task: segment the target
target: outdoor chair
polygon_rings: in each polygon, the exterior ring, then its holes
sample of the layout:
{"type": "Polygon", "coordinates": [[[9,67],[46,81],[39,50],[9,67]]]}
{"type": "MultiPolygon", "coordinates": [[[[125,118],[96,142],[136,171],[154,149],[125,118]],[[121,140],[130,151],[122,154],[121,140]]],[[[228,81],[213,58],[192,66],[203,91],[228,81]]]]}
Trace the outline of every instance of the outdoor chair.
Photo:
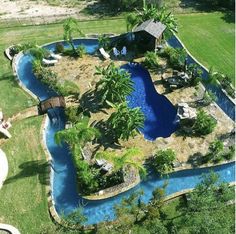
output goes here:
{"type": "Polygon", "coordinates": [[[115,57],[118,57],[120,54],[119,49],[118,51],[116,47],[113,48],[113,53],[115,57]]]}
{"type": "Polygon", "coordinates": [[[61,59],[63,57],[61,55],[53,53],[52,51],[50,54],[51,57],[57,60],[61,59]]]}
{"type": "Polygon", "coordinates": [[[127,50],[126,46],[124,46],[121,51],[121,55],[122,55],[126,56],[127,52],[127,50]]]}
{"type": "Polygon", "coordinates": [[[44,65],[53,65],[59,61],[57,60],[50,60],[43,58],[43,60],[42,61],[44,65]]]}
{"type": "Polygon", "coordinates": [[[105,59],[109,59],[110,57],[110,55],[103,49],[105,48],[99,48],[100,53],[101,53],[104,58],[105,59]]]}

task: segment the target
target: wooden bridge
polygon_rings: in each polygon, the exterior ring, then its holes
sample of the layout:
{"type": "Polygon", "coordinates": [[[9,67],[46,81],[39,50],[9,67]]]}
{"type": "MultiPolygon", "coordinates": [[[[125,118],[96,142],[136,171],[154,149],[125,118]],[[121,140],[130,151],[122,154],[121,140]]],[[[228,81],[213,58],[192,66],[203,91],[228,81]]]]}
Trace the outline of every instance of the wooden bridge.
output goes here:
{"type": "Polygon", "coordinates": [[[58,96],[60,97],[53,97],[40,102],[39,105],[39,113],[42,114],[46,113],[48,109],[54,108],[57,107],[61,107],[65,108],[66,106],[65,100],[63,96],[58,96]]]}

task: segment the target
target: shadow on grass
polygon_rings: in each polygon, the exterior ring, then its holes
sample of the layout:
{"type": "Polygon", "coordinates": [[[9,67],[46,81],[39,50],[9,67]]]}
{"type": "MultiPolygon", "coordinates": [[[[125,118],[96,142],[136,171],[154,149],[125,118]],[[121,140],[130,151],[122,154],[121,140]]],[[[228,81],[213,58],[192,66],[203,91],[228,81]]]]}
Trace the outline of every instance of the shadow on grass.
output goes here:
{"type": "Polygon", "coordinates": [[[0,82],[3,81],[7,81],[8,80],[12,87],[16,87],[19,88],[19,86],[14,76],[15,75],[13,75],[10,73],[6,73],[0,76],[0,82]]]}
{"type": "Polygon", "coordinates": [[[24,179],[24,178],[36,176],[38,177],[41,184],[46,185],[48,184],[50,180],[48,171],[49,169],[49,164],[43,160],[33,160],[35,161],[30,161],[23,163],[19,166],[20,172],[17,174],[7,179],[4,183],[4,184],[8,184],[13,183],[18,180],[20,179],[24,179]]]}

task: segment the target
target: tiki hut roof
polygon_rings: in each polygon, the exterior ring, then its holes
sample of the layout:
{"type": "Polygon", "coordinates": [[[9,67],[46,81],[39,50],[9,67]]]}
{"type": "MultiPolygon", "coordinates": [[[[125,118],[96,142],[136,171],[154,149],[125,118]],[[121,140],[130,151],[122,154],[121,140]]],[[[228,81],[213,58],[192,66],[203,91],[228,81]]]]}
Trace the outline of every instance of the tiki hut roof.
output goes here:
{"type": "Polygon", "coordinates": [[[137,26],[134,30],[134,32],[145,31],[156,38],[159,38],[162,34],[166,28],[166,26],[160,22],[156,21],[153,20],[155,19],[151,19],[149,20],[148,20],[142,23],[141,25],[137,26]]]}

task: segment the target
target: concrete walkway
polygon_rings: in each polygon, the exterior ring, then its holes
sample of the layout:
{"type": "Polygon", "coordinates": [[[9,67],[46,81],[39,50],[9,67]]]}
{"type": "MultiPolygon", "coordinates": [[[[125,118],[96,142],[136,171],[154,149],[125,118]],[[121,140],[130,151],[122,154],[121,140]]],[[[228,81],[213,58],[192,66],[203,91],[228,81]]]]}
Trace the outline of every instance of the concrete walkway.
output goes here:
{"type": "Polygon", "coordinates": [[[6,178],[8,173],[8,161],[6,156],[4,152],[0,149],[0,190],[2,186],[4,181],[5,181],[6,178]]]}
{"type": "Polygon", "coordinates": [[[0,231],[3,230],[3,231],[7,231],[7,233],[10,232],[8,233],[15,234],[20,234],[19,230],[11,225],[7,224],[4,224],[0,223],[0,231]]]}

